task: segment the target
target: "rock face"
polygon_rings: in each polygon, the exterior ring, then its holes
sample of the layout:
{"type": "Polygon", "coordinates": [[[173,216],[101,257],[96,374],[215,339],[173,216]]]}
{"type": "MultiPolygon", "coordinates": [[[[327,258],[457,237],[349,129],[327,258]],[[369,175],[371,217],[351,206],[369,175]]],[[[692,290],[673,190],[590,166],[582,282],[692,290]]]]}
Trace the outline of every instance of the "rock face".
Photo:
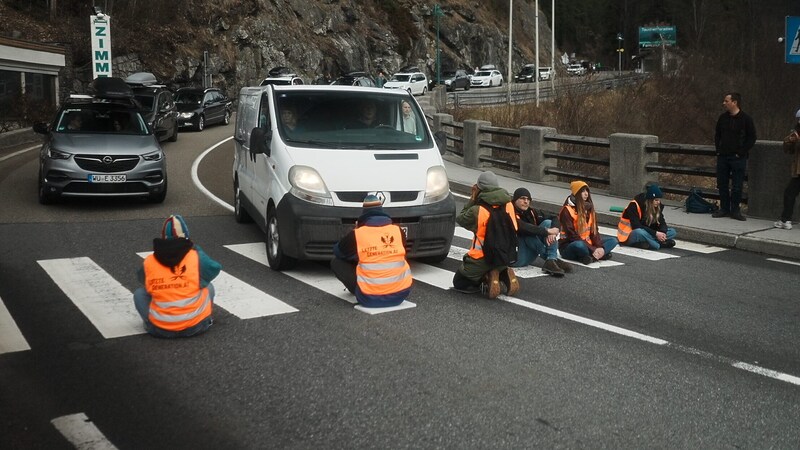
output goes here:
{"type": "MultiPolygon", "coordinates": [[[[195,30],[196,34],[211,36],[212,48],[178,50],[163,67],[167,68],[158,76],[173,85],[202,84],[204,73],[210,75],[213,85],[224,88],[232,98],[242,86],[257,85],[273,66],[287,66],[293,69],[309,84],[326,75],[331,78],[350,71],[362,70],[374,75],[381,70],[389,76],[404,65],[415,64],[433,80],[436,76],[437,19],[432,4],[414,0],[341,1],[337,0],[257,0],[251,10],[240,19],[230,16],[209,18],[205,30],[195,30]],[[204,67],[202,51],[208,51],[208,68],[204,67]]],[[[496,64],[506,78],[508,73],[508,2],[452,0],[439,3],[443,14],[437,18],[442,69],[471,68],[485,64],[496,64]],[[505,5],[504,9],[499,6],[487,7],[488,3],[505,5]]],[[[512,74],[534,60],[535,14],[533,3],[517,0],[514,4],[512,74]]],[[[115,71],[121,76],[148,68],[149,55],[119,55],[114,61],[115,71]]],[[[549,18],[540,13],[540,60],[543,65],[550,65],[551,44],[549,18]]]]}

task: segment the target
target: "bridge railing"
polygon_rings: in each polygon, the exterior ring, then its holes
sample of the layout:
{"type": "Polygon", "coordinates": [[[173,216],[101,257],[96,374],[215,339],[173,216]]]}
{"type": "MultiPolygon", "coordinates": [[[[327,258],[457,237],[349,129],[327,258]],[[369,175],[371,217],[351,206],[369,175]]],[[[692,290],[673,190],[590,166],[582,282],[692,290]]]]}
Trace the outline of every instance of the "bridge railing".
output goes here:
{"type": "MultiPolygon", "coordinates": [[[[495,127],[489,121],[467,120],[462,123],[455,122],[450,114],[435,113],[430,117],[433,131],[444,131],[447,137],[447,152],[461,161],[466,167],[481,168],[496,168],[519,174],[520,178],[535,182],[555,183],[581,179],[616,196],[631,198],[641,191],[648,182],[658,182],[664,192],[687,196],[692,187],[701,186],[708,197],[719,198],[716,187],[715,151],[713,145],[698,145],[675,143],[660,143],[657,136],[620,133],[613,134],[605,138],[560,134],[554,127],[524,126],[518,129],[495,127]]],[[[774,218],[781,214],[783,189],[789,178],[790,156],[783,154],[781,141],[758,141],[750,153],[743,203],[747,203],[747,214],[757,217],[774,218]]]]}

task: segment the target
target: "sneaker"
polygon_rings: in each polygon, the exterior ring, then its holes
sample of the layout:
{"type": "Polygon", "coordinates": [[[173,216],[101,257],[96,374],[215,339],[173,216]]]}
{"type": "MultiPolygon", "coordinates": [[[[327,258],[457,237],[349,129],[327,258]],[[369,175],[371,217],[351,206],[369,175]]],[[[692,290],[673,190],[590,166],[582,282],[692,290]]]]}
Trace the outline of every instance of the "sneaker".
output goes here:
{"type": "Polygon", "coordinates": [[[675,247],[676,243],[673,239],[668,239],[661,243],[661,248],[671,248],[675,247]]]}
{"type": "Polygon", "coordinates": [[[747,219],[742,215],[740,211],[736,211],[736,212],[731,213],[730,217],[733,219],[741,221],[746,221],[747,219]]]}
{"type": "Polygon", "coordinates": [[[580,262],[585,265],[588,265],[595,261],[591,255],[586,255],[580,259],[580,262]]]}
{"type": "Polygon", "coordinates": [[[512,296],[518,292],[520,288],[520,285],[516,276],[512,268],[508,267],[503,271],[499,273],[499,276],[501,284],[504,288],[506,295],[512,296]]]}
{"type": "Polygon", "coordinates": [[[776,228],[790,230],[792,229],[792,222],[790,221],[785,221],[779,220],[774,223],[774,227],[776,228]]]}
{"type": "Polygon", "coordinates": [[[560,277],[564,276],[565,273],[563,269],[557,264],[556,260],[546,260],[542,268],[542,272],[546,273],[553,276],[560,277]]]}
{"type": "Polygon", "coordinates": [[[494,299],[500,295],[501,289],[499,279],[499,271],[495,269],[491,269],[488,273],[484,275],[484,281],[485,287],[482,289],[485,289],[484,294],[490,299],[494,299]]]}
{"type": "Polygon", "coordinates": [[[603,260],[611,260],[612,258],[612,253],[607,253],[600,259],[603,260]]]}
{"type": "Polygon", "coordinates": [[[719,210],[712,213],[712,218],[718,218],[725,217],[730,215],[730,212],[728,211],[723,210],[719,210]]]}
{"type": "Polygon", "coordinates": [[[558,259],[557,258],[556,263],[565,273],[571,273],[573,269],[572,270],[572,265],[562,260],[558,259]]]}

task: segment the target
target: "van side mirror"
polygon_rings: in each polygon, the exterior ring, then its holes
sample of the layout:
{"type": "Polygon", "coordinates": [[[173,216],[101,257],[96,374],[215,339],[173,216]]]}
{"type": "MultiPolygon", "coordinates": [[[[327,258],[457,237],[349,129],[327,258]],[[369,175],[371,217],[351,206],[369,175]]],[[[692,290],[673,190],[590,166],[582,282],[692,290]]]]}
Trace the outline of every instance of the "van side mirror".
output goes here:
{"type": "Polygon", "coordinates": [[[43,134],[47,134],[48,132],[48,124],[44,122],[38,122],[33,125],[33,131],[36,133],[43,134]]]}
{"type": "Polygon", "coordinates": [[[271,141],[272,135],[271,131],[261,127],[257,127],[252,130],[250,137],[250,149],[251,157],[254,158],[258,154],[264,154],[269,157],[271,154],[271,141]]]}
{"type": "Polygon", "coordinates": [[[447,148],[447,135],[445,131],[440,130],[434,133],[434,139],[441,155],[445,155],[447,148]]]}

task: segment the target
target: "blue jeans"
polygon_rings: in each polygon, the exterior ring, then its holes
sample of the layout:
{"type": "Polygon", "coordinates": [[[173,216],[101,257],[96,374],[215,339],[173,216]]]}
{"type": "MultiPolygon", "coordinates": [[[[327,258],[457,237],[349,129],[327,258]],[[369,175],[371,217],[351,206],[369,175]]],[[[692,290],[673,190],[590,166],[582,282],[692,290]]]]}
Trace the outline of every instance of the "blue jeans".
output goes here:
{"type": "MultiPolygon", "coordinates": [[[[643,228],[637,228],[631,232],[625,244],[628,245],[633,245],[640,242],[647,242],[651,249],[660,250],[660,242],[643,228]]],[[[674,239],[678,233],[673,228],[668,228],[666,234],[667,239],[674,239]]]]}
{"type": "MultiPolygon", "coordinates": [[[[558,256],[558,240],[554,241],[552,245],[546,246],[545,238],[538,236],[524,236],[519,238],[518,254],[516,263],[512,264],[512,267],[521,267],[530,265],[540,256],[547,260],[555,260],[558,256]]],[[[546,228],[551,228],[551,220],[543,220],[540,226],[546,228]]]]}
{"type": "MultiPolygon", "coordinates": [[[[579,261],[586,256],[590,256],[590,252],[587,244],[583,241],[573,241],[565,247],[561,253],[562,257],[572,260],[579,261]]],[[[617,238],[613,237],[601,237],[602,246],[604,250],[605,254],[611,254],[611,252],[618,244],[617,238]]]]}
{"type": "MultiPolygon", "coordinates": [[[[151,323],[149,319],[149,309],[152,298],[144,288],[140,287],[134,291],[134,303],[137,311],[144,322],[146,331],[153,336],[165,338],[180,337],[189,337],[207,331],[213,323],[212,316],[191,327],[180,331],[172,331],[160,329],[151,323]]],[[[213,302],[215,291],[213,284],[208,283],[208,291],[209,299],[213,302]]]]}
{"type": "Polygon", "coordinates": [[[720,210],[734,213],[739,211],[743,190],[743,186],[746,170],[747,158],[742,158],[735,155],[719,155],[717,158],[716,170],[717,174],[717,186],[720,197],[720,210]]]}

